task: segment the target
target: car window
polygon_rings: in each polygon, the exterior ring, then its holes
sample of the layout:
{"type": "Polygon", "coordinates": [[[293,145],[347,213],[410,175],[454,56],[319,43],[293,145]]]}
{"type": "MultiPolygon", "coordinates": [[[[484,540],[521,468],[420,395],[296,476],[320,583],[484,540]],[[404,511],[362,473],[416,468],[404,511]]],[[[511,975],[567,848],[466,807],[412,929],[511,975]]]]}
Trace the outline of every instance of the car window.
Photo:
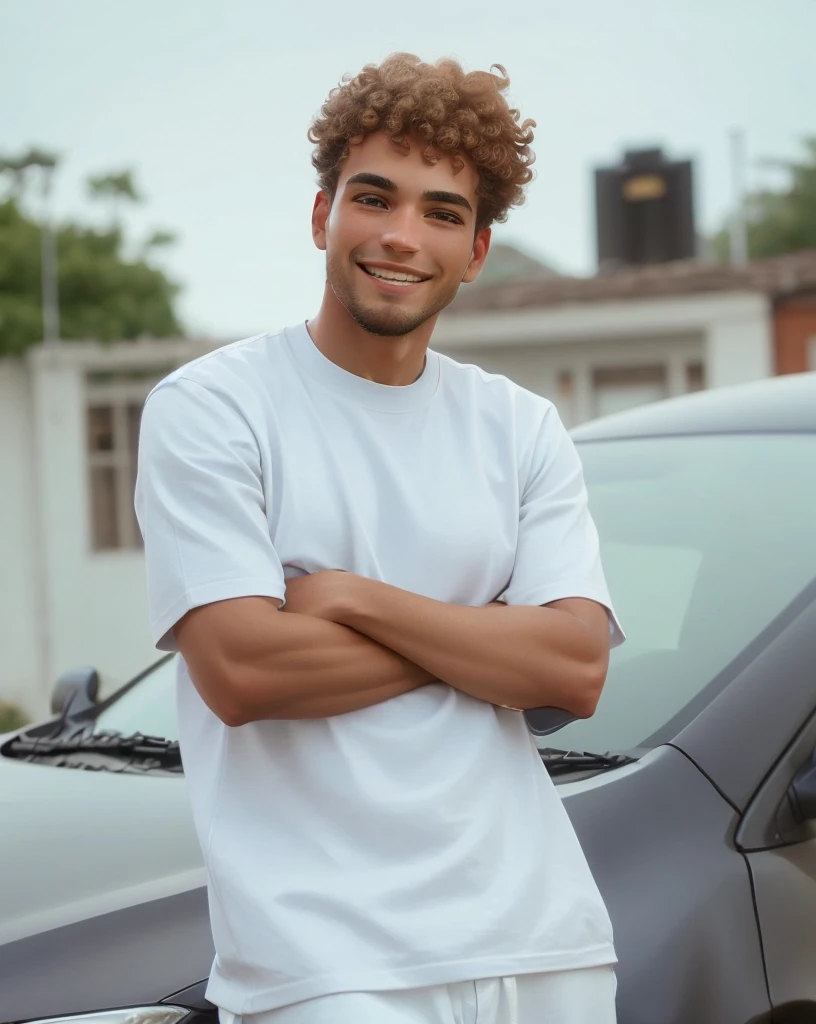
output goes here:
{"type": "Polygon", "coordinates": [[[160,664],[120,697],[98,716],[95,723],[95,732],[115,731],[127,736],[138,733],[178,740],[178,726],[175,696],[176,658],[173,658],[160,664]]]}
{"type": "Polygon", "coordinates": [[[723,670],[816,576],[816,462],[816,437],[809,435],[733,436],[637,439],[579,444],[592,510],[599,531],[603,561],[613,603],[629,639],[613,652],[606,686],[595,715],[557,732],[557,745],[597,751],[624,750],[642,745],[723,670]]]}

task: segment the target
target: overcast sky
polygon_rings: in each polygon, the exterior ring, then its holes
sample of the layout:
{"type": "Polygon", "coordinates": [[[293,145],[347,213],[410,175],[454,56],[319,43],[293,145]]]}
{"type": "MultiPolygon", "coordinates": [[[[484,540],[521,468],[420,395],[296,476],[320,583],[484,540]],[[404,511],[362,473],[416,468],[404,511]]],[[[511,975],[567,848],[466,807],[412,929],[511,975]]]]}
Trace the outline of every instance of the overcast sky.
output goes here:
{"type": "Polygon", "coordinates": [[[698,230],[711,231],[720,224],[731,202],[728,133],[734,125],[744,130],[749,158],[748,185],[777,182],[779,177],[755,165],[762,156],[796,157],[802,135],[816,135],[816,0],[523,0],[486,4],[479,0],[414,0],[406,4],[315,0],[0,0],[0,153],[13,155],[33,143],[62,154],[54,206],[58,215],[102,219],[85,196],[86,175],[132,167],[148,201],[126,221],[134,240],[158,226],[178,231],[179,243],[162,257],[162,263],[184,287],[180,309],[190,331],[229,339],[306,318],[315,312],[321,295],[323,258],[312,246],[308,222],[315,188],[306,131],[314,113],[341,76],[400,49],[429,60],[453,54],[471,70],[502,62],[510,72],[512,100],[538,122],[536,171],[527,202],[495,234],[571,273],[594,271],[592,168],[617,162],[624,149],[659,144],[672,158],[694,158],[698,230]]]}

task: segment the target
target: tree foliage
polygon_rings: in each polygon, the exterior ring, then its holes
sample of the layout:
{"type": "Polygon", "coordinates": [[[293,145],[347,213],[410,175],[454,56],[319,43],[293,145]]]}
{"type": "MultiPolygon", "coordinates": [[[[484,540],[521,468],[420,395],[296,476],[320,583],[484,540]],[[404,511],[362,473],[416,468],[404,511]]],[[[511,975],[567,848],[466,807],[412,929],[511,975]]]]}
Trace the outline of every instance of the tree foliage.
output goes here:
{"type": "MultiPolygon", "coordinates": [[[[780,190],[760,190],[747,195],[745,207],[749,257],[762,258],[816,247],[816,136],[804,141],[805,157],[800,161],[767,161],[769,165],[784,169],[788,175],[788,185],[780,190]]],[[[729,237],[727,227],[714,238],[715,252],[721,260],[727,260],[729,249],[729,237]]]]}
{"type": "MultiPolygon", "coordinates": [[[[148,261],[154,249],[173,243],[173,234],[157,229],[142,243],[138,258],[125,257],[123,228],[115,221],[106,230],[77,223],[65,223],[55,229],[57,256],[61,339],[110,342],[147,335],[160,338],[183,333],[173,306],[179,289],[162,270],[148,261]]],[[[19,354],[43,338],[41,258],[42,231],[38,222],[25,211],[25,176],[31,153],[19,161],[0,161],[0,171],[12,172],[11,188],[6,199],[0,201],[0,357],[19,354]]],[[[137,203],[141,198],[130,171],[89,178],[88,189],[93,196],[116,204],[122,199],[137,203]]]]}
{"type": "Polygon", "coordinates": [[[134,202],[140,202],[142,198],[134,182],[132,172],[127,170],[121,172],[89,177],[87,183],[90,196],[118,199],[124,198],[134,202]]]}
{"type": "Polygon", "coordinates": [[[0,700],[0,734],[13,731],[21,728],[27,724],[28,720],[23,712],[15,705],[0,700]]]}
{"type": "Polygon", "coordinates": [[[123,203],[140,203],[143,199],[133,179],[133,174],[129,169],[120,172],[88,177],[87,182],[88,193],[92,199],[103,200],[108,202],[111,214],[111,223],[115,228],[121,225],[121,210],[123,203]]]}

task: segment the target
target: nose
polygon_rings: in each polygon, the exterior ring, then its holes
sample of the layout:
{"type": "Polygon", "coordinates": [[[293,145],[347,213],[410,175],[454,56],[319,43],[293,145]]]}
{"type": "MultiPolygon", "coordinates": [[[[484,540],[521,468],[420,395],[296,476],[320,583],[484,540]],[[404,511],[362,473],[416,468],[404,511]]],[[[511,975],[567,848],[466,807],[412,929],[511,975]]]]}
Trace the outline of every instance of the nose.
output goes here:
{"type": "Polygon", "coordinates": [[[381,237],[383,246],[402,253],[416,253],[420,250],[419,232],[421,216],[407,205],[391,211],[381,237]]]}

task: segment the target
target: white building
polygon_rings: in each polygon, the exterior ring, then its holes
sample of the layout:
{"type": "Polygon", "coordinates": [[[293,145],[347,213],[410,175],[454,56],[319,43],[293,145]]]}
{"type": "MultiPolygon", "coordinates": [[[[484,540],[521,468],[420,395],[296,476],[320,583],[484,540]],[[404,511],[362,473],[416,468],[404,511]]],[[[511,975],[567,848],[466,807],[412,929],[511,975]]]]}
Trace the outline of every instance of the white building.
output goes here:
{"type": "Polygon", "coordinates": [[[107,347],[91,343],[69,343],[31,350],[24,359],[0,359],[0,662],[0,699],[16,703],[32,717],[47,713],[53,682],[62,670],[92,664],[112,682],[123,682],[157,657],[148,634],[143,554],[131,502],[140,409],[154,381],[204,350],[201,343],[149,341],[107,347]]]}
{"type": "Polygon", "coordinates": [[[816,354],[816,252],[805,252],[733,267],[690,261],[621,270],[591,278],[569,278],[546,275],[465,290],[441,319],[434,337],[434,346],[461,361],[473,363],[506,375],[554,401],[568,426],[638,404],[695,390],[754,380],[776,373],[808,369],[816,354]]]}
{"type": "MultiPolygon", "coordinates": [[[[167,372],[207,350],[213,343],[178,340],[125,342],[110,347],[74,342],[31,350],[25,358],[0,360],[0,698],[19,704],[31,717],[46,714],[53,682],[61,671],[93,664],[111,684],[124,681],[156,659],[148,631],[143,557],[132,502],[140,409],[148,390],[167,372]]],[[[800,324],[806,287],[816,294],[816,254],[808,259],[785,258],[738,271],[682,265],[621,273],[582,281],[542,276],[524,283],[500,283],[467,293],[440,321],[434,346],[460,360],[477,362],[556,400],[568,425],[628,405],[706,386],[714,387],[768,376],[777,368],[775,321],[790,295],[800,324]]]]}

